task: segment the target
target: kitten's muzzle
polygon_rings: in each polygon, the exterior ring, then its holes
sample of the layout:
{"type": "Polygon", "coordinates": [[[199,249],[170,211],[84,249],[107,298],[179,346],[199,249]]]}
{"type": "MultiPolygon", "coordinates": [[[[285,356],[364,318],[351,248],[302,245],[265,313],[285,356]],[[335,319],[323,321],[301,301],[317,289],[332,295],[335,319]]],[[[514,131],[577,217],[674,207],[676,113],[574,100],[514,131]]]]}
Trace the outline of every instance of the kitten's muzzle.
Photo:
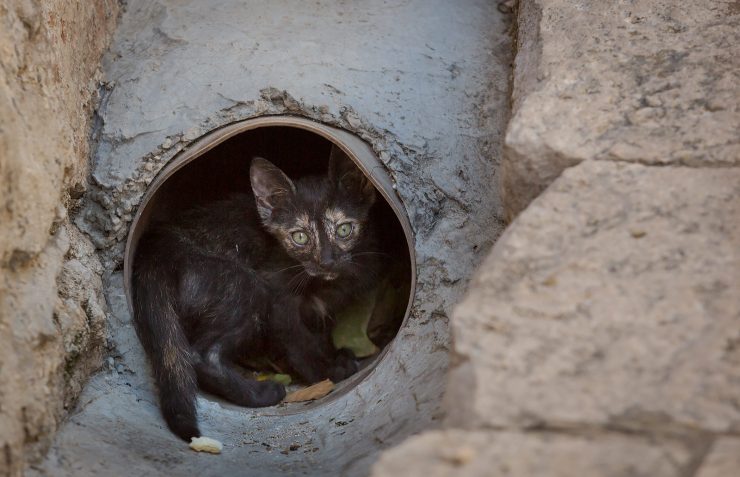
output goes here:
{"type": "Polygon", "coordinates": [[[330,281],[335,279],[338,278],[339,274],[336,272],[325,272],[321,275],[319,276],[325,280],[330,281]]]}
{"type": "Polygon", "coordinates": [[[312,264],[308,266],[303,265],[306,272],[309,276],[316,278],[320,278],[329,281],[338,278],[339,272],[323,269],[312,264]]]}
{"type": "Polygon", "coordinates": [[[319,271],[314,274],[315,273],[308,272],[311,276],[323,279],[324,280],[330,281],[335,279],[338,278],[339,274],[338,272],[323,271],[319,271]]]}
{"type": "Polygon", "coordinates": [[[321,253],[321,256],[317,263],[315,262],[311,263],[304,267],[309,275],[320,278],[324,280],[334,280],[339,276],[339,272],[336,271],[337,262],[330,249],[331,248],[324,248],[321,253]]]}

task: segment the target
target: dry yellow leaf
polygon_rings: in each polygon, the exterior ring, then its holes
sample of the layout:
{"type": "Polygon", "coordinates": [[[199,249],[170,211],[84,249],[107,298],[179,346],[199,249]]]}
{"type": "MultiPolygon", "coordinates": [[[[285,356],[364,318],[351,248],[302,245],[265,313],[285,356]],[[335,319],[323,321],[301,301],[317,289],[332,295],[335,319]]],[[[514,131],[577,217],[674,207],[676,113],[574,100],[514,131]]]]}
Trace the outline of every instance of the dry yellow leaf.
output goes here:
{"type": "Polygon", "coordinates": [[[333,390],[334,384],[331,380],[327,379],[325,380],[302,389],[292,392],[285,397],[284,402],[288,403],[295,402],[311,401],[325,396],[333,390]]]}

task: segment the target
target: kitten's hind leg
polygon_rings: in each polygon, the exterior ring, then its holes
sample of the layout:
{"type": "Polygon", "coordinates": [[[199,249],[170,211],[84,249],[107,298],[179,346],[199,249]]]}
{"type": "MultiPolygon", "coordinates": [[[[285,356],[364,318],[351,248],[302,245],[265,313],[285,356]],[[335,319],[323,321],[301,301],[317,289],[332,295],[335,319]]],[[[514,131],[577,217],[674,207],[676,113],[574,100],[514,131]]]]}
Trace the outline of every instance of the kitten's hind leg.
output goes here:
{"type": "Polygon", "coordinates": [[[202,359],[196,366],[196,370],[200,387],[209,392],[222,397],[235,404],[246,407],[263,407],[277,404],[284,398],[286,393],[283,385],[272,381],[259,382],[245,377],[241,374],[237,365],[223,354],[221,345],[213,345],[205,352],[201,354],[202,359]]]}

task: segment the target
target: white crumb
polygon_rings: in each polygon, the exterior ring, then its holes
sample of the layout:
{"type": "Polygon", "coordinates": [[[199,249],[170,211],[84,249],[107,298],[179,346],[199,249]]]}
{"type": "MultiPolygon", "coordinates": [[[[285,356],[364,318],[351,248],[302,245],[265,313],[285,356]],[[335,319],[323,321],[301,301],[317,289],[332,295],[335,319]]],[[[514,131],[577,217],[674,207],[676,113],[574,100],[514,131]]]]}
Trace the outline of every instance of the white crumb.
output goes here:
{"type": "Polygon", "coordinates": [[[220,454],[223,448],[222,443],[214,439],[207,437],[192,437],[189,446],[192,449],[198,452],[205,452],[215,454],[220,454]]]}

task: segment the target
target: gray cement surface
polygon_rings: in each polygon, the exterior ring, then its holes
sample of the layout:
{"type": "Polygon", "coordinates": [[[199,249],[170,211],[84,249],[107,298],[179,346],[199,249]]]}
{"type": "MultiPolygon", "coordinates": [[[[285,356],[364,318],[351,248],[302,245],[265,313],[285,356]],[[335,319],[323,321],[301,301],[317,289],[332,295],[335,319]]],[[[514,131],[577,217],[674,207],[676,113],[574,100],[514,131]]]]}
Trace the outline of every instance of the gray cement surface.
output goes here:
{"type": "Polygon", "coordinates": [[[501,210],[495,176],[508,105],[508,82],[511,47],[507,20],[490,0],[441,1],[401,0],[352,2],[220,1],[129,0],[111,50],[104,62],[106,81],[96,134],[97,148],[88,203],[76,221],[93,239],[109,272],[106,280],[111,355],[106,366],[88,385],[73,416],[58,435],[47,459],[30,470],[31,475],[77,476],[94,475],[366,475],[378,451],[437,423],[448,361],[449,335],[447,315],[465,288],[470,275],[502,229],[501,210]],[[220,456],[196,454],[168,432],[160,416],[146,363],[131,327],[119,271],[127,229],[147,186],[166,163],[199,136],[231,122],[269,114],[299,115],[351,131],[369,143],[390,172],[415,232],[418,273],[417,292],[409,320],[370,375],[347,393],[318,405],[256,410],[238,408],[204,395],[198,403],[203,432],[225,443],[220,456]]]}

